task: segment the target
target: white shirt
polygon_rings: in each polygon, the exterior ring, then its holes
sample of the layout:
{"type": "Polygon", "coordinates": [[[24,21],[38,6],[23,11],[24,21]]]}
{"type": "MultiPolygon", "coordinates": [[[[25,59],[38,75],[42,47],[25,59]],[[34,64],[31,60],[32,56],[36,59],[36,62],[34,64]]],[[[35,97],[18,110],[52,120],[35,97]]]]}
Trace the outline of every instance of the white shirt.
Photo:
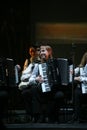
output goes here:
{"type": "Polygon", "coordinates": [[[35,64],[34,63],[30,63],[27,68],[23,71],[21,77],[21,81],[23,81],[30,78],[32,72],[35,64]]]}
{"type": "Polygon", "coordinates": [[[32,85],[33,83],[33,85],[37,84],[36,80],[35,80],[39,73],[39,64],[37,64],[39,63],[35,64],[35,66],[31,75],[29,79],[29,84],[32,85]]]}
{"type": "Polygon", "coordinates": [[[87,84],[87,63],[84,68],[83,75],[80,76],[81,83],[82,82],[86,82],[87,84]]]}

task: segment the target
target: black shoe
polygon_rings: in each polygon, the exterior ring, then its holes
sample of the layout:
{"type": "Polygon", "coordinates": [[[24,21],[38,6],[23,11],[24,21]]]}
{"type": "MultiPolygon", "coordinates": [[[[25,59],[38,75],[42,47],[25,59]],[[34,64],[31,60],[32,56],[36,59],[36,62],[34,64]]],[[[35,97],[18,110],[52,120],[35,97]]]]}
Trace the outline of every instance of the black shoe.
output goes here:
{"type": "Polygon", "coordinates": [[[44,118],[44,123],[48,123],[49,122],[49,118],[47,117],[44,118]]]}
{"type": "Polygon", "coordinates": [[[44,119],[42,115],[37,116],[39,115],[35,116],[32,118],[32,123],[43,123],[44,121],[44,119]]]}
{"type": "Polygon", "coordinates": [[[79,117],[78,117],[74,115],[73,115],[71,120],[66,123],[76,123],[74,124],[80,123],[79,117]]]}
{"type": "Polygon", "coordinates": [[[32,116],[28,115],[26,117],[26,122],[30,123],[32,120],[32,116]]]}
{"type": "Polygon", "coordinates": [[[36,123],[37,121],[35,117],[32,117],[31,123],[36,123]]]}
{"type": "Polygon", "coordinates": [[[44,123],[44,116],[42,115],[40,115],[37,121],[37,123],[44,123]]]}

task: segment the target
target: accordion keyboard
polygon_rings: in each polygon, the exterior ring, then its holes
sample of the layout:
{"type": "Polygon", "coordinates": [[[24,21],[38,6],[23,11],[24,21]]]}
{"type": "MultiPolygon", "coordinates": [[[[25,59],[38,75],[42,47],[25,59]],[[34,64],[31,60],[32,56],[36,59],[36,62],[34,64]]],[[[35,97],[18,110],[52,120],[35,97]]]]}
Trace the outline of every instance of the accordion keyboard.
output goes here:
{"type": "Polygon", "coordinates": [[[42,77],[44,80],[45,81],[41,84],[42,90],[42,92],[46,92],[51,91],[51,90],[48,79],[47,72],[47,64],[45,63],[41,63],[43,64],[39,64],[39,72],[42,77]]]}

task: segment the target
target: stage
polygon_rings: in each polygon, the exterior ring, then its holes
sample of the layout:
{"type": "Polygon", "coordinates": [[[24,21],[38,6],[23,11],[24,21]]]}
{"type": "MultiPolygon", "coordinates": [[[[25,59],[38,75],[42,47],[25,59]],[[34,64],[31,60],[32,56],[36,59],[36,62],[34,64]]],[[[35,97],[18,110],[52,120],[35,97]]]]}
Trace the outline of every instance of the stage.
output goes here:
{"type": "Polygon", "coordinates": [[[87,123],[76,123],[68,124],[66,123],[62,124],[64,123],[60,124],[55,124],[41,123],[26,123],[22,124],[5,124],[6,128],[9,129],[11,128],[12,130],[12,128],[17,129],[17,128],[24,129],[52,129],[65,130],[72,130],[74,129],[85,130],[83,129],[87,130],[87,123]]]}
{"type": "Polygon", "coordinates": [[[83,129],[87,130],[87,119],[83,118],[81,119],[85,119],[80,121],[82,122],[72,122],[73,116],[72,117],[73,113],[73,109],[69,109],[66,111],[65,109],[65,111],[61,109],[61,112],[59,118],[60,122],[56,123],[47,123],[49,122],[45,123],[33,123],[26,121],[25,110],[18,110],[12,111],[14,110],[10,111],[9,117],[4,120],[4,124],[6,129],[19,129],[17,128],[22,129],[51,129],[55,130],[53,129],[62,130],[72,130],[74,129],[85,130],[83,129]]]}
{"type": "Polygon", "coordinates": [[[71,130],[75,129],[82,130],[87,130],[87,121],[86,119],[81,121],[82,122],[79,122],[75,121],[77,122],[72,122],[73,116],[72,118],[73,112],[72,108],[71,110],[70,108],[68,111],[68,114],[67,111],[63,113],[61,109],[61,112],[59,118],[60,122],[56,123],[32,123],[27,121],[25,117],[26,117],[25,115],[25,111],[23,111],[25,110],[21,111],[18,110],[14,112],[13,110],[10,116],[9,114],[9,118],[7,118],[4,122],[5,128],[8,129],[31,129],[29,130],[40,129],[38,130],[43,129],[50,129],[55,130],[53,129],[62,130],[71,130]]]}

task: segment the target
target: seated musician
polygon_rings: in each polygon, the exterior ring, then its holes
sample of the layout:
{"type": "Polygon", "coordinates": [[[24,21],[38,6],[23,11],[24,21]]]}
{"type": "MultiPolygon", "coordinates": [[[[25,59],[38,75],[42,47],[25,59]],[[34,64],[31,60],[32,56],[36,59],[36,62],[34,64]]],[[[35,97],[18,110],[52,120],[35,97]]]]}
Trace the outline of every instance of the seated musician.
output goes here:
{"type": "MultiPolygon", "coordinates": [[[[57,111],[60,105],[59,101],[61,102],[64,96],[63,92],[62,92],[58,90],[58,86],[54,86],[54,84],[51,80],[50,81],[49,83],[49,80],[48,81],[47,77],[51,76],[52,72],[51,74],[52,69],[52,67],[50,71],[49,69],[49,66],[44,66],[47,67],[45,70],[47,70],[47,68],[48,68],[49,72],[45,74],[43,74],[43,68],[42,66],[42,70],[41,71],[40,64],[37,64],[34,68],[31,76],[29,80],[29,84],[33,86],[32,89],[33,87],[32,96],[33,114],[36,122],[45,122],[45,117],[47,116],[49,120],[50,123],[57,121],[58,121],[58,111],[57,111]],[[43,104],[44,104],[47,103],[45,110],[45,114],[43,108],[43,104]],[[44,91],[42,87],[43,83],[44,85],[44,89],[47,89],[44,91]],[[42,76],[40,72],[42,71],[42,76]],[[48,86],[50,87],[48,90],[48,86]],[[53,83],[51,84],[50,84],[51,82],[53,83]],[[44,78],[45,76],[45,80],[44,78]],[[47,74],[49,75],[46,75],[47,74]]],[[[50,46],[46,45],[42,45],[41,44],[40,49],[41,65],[43,66],[45,62],[46,63],[48,63],[45,65],[49,65],[48,64],[49,59],[53,59],[52,52],[52,48],[50,46]]],[[[60,74],[56,72],[58,74],[55,76],[53,76],[57,78],[56,76],[60,74]]],[[[53,81],[52,76],[50,79],[52,79],[53,81]]],[[[56,68],[53,69],[56,70],[56,68]]]]}
{"type": "Polygon", "coordinates": [[[75,111],[73,119],[73,121],[80,122],[80,118],[81,116],[80,112],[81,104],[81,98],[83,94],[84,93],[86,93],[82,91],[85,90],[85,86],[87,86],[87,52],[85,52],[81,60],[81,62],[79,66],[74,69],[74,80],[76,84],[75,87],[75,92],[74,90],[75,94],[74,92],[75,96],[74,94],[75,98],[74,96],[75,99],[75,103],[74,101],[75,105],[74,103],[75,107],[75,111]]]}
{"type": "Polygon", "coordinates": [[[26,59],[24,63],[23,70],[25,70],[28,66],[29,64],[33,62],[34,59],[39,61],[40,59],[39,55],[39,51],[40,49],[38,45],[34,46],[29,47],[29,52],[28,50],[29,54],[29,55],[26,59]],[[36,58],[37,56],[37,60],[36,58]],[[30,56],[30,57],[29,58],[29,56],[30,56]]]}
{"type": "Polygon", "coordinates": [[[29,79],[31,75],[35,65],[36,65],[37,62],[40,62],[39,53],[40,50],[38,45],[38,48],[36,45],[36,48],[32,47],[30,47],[30,52],[32,56],[30,59],[31,62],[27,64],[30,64],[26,66],[25,66],[23,71],[22,72],[21,77],[21,81],[18,86],[19,91],[20,89],[21,95],[22,97],[20,98],[22,98],[24,102],[24,106],[26,111],[26,119],[28,120],[25,120],[29,122],[27,123],[32,122],[32,97],[31,93],[32,89],[30,85],[29,84],[29,79]]]}
{"type": "Polygon", "coordinates": [[[29,54],[26,59],[24,63],[23,70],[25,70],[28,66],[31,61],[32,63],[32,60],[35,56],[35,49],[32,45],[30,48],[29,46],[29,51],[28,52],[29,54]],[[29,58],[29,56],[30,56],[30,57],[29,58]]]}
{"type": "Polygon", "coordinates": [[[30,60],[28,59],[25,60],[22,73],[20,77],[21,82],[20,82],[19,86],[18,86],[21,91],[22,89],[28,87],[28,83],[29,85],[28,81],[33,69],[36,62],[40,62],[39,51],[40,51],[39,46],[33,47],[32,45],[29,49],[29,53],[31,57],[30,56],[30,60]]]}

